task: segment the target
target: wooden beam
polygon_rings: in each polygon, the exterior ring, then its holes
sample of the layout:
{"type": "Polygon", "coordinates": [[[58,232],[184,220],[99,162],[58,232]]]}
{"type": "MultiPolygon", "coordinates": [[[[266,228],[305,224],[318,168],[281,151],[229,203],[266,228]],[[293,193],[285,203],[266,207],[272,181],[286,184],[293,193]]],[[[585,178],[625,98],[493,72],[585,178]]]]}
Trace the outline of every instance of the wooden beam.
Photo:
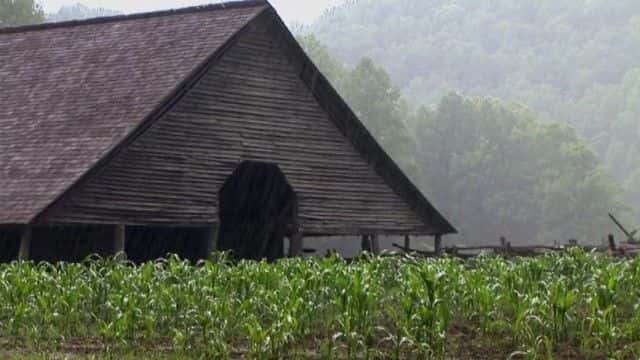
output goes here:
{"type": "Polygon", "coordinates": [[[376,254],[380,254],[381,250],[381,249],[378,237],[377,235],[371,235],[370,238],[371,247],[372,253],[376,254]]]}
{"type": "Polygon", "coordinates": [[[303,250],[303,234],[297,226],[290,236],[289,257],[297,257],[302,256],[303,250]]]}
{"type": "Polygon", "coordinates": [[[443,251],[442,244],[442,235],[440,234],[434,236],[434,252],[438,255],[442,254],[442,249],[443,251]]]}
{"type": "Polygon", "coordinates": [[[125,244],[126,240],[126,229],[125,225],[120,224],[114,225],[113,232],[114,230],[113,236],[113,240],[112,255],[117,258],[123,260],[127,259],[126,258],[125,244]]]}
{"type": "Polygon", "coordinates": [[[31,226],[26,226],[22,231],[18,256],[18,260],[27,260],[30,258],[32,238],[32,234],[33,234],[31,226]]]}
{"type": "Polygon", "coordinates": [[[370,239],[369,235],[362,235],[361,246],[362,252],[371,252],[372,250],[371,242],[370,239]]]}
{"type": "Polygon", "coordinates": [[[204,258],[206,259],[210,259],[213,252],[217,251],[217,243],[218,231],[219,227],[216,225],[214,225],[209,227],[205,230],[204,239],[202,239],[206,242],[204,258]]]}
{"type": "Polygon", "coordinates": [[[411,240],[410,235],[405,235],[404,242],[404,246],[405,252],[409,252],[409,250],[411,247],[411,240]]]}

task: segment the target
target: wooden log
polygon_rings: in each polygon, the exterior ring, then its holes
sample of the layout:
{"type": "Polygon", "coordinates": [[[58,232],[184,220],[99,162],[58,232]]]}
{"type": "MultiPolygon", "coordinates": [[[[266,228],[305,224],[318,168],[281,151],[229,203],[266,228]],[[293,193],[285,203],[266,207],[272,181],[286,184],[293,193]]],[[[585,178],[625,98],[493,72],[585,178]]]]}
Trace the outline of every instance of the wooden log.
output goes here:
{"type": "Polygon", "coordinates": [[[627,237],[627,242],[634,244],[637,244],[638,242],[635,238],[636,230],[634,230],[630,232],[621,224],[613,214],[609,213],[609,217],[627,237]]]}
{"type": "Polygon", "coordinates": [[[18,260],[27,260],[30,258],[31,250],[32,236],[33,232],[31,226],[26,226],[22,231],[18,256],[18,260]]]}
{"type": "MultiPolygon", "coordinates": [[[[543,245],[521,246],[514,246],[509,244],[511,243],[506,241],[504,245],[494,246],[490,245],[472,246],[457,246],[453,248],[458,251],[471,251],[490,250],[499,251],[504,250],[508,248],[512,250],[564,250],[564,248],[555,246],[543,245]]],[[[450,247],[446,249],[451,249],[450,247]]]]}

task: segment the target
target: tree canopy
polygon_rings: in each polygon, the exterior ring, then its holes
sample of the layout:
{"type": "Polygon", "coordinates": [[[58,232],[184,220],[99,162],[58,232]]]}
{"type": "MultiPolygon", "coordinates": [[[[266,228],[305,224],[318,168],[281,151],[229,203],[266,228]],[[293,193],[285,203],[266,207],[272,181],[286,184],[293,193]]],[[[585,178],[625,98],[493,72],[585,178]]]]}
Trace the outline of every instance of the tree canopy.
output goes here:
{"type": "Polygon", "coordinates": [[[33,0],[0,0],[0,27],[20,26],[40,23],[44,21],[44,12],[41,6],[33,0]]]}
{"type": "Polygon", "coordinates": [[[597,240],[613,229],[606,215],[610,211],[624,211],[623,206],[616,201],[618,188],[600,167],[597,157],[568,126],[540,122],[529,110],[488,98],[464,98],[456,94],[450,94],[442,99],[436,111],[420,110],[416,121],[417,154],[420,184],[436,204],[458,224],[463,238],[494,243],[499,236],[506,236],[515,242],[530,243],[577,238],[584,240],[597,240]]]}

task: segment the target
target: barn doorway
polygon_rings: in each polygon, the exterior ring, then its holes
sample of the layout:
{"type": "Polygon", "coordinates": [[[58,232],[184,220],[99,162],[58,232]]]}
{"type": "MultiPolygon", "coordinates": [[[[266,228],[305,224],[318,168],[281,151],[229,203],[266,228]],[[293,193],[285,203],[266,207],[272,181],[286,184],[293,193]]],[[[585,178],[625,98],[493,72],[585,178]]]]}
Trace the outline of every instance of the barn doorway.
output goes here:
{"type": "Polygon", "coordinates": [[[226,180],[219,191],[219,213],[220,227],[218,235],[218,249],[224,251],[230,251],[235,258],[272,261],[284,257],[284,237],[289,235],[296,223],[298,201],[295,192],[286,177],[277,164],[254,161],[243,161],[226,180]]]}

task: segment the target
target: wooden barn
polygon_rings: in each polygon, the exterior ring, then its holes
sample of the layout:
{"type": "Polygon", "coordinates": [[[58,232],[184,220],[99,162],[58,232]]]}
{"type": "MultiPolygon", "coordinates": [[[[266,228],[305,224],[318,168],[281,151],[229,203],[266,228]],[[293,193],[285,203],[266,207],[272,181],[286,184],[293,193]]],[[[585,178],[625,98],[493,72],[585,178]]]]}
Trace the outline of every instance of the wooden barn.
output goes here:
{"type": "Polygon", "coordinates": [[[456,231],[393,162],[306,55],[272,7],[265,1],[251,0],[159,12],[3,29],[0,33],[0,260],[19,258],[39,260],[78,260],[91,253],[108,255],[123,251],[136,262],[151,259],[171,251],[193,259],[204,257],[217,246],[264,257],[282,255],[281,247],[266,249],[268,243],[286,237],[291,240],[291,255],[300,254],[303,240],[319,236],[357,235],[374,250],[377,235],[433,235],[439,241],[441,235],[456,231]],[[237,249],[243,227],[259,218],[268,228],[259,250],[237,249]]]}

